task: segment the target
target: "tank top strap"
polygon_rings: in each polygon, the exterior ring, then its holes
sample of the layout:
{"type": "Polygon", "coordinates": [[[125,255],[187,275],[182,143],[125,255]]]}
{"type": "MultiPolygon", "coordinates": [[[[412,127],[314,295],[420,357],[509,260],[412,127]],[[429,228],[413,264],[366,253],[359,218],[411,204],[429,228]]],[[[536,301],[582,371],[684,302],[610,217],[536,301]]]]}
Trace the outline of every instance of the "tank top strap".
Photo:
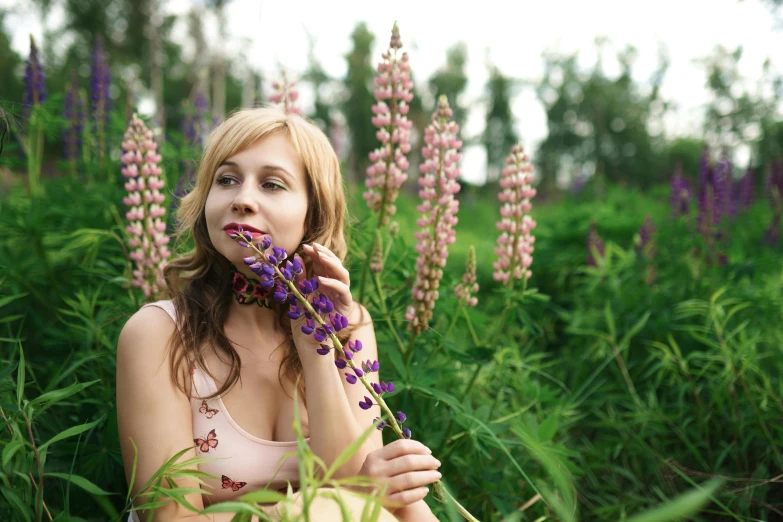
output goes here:
{"type": "Polygon", "coordinates": [[[163,309],[171,318],[176,324],[177,320],[176,312],[174,304],[171,300],[161,300],[152,303],[148,303],[142,306],[141,309],[151,306],[154,306],[163,309]]]}

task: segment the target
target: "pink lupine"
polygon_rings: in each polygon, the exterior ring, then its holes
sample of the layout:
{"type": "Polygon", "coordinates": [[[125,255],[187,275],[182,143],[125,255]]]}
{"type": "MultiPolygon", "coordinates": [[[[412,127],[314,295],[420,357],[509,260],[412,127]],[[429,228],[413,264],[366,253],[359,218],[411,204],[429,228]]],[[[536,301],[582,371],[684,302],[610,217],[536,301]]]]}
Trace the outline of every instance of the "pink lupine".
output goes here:
{"type": "Polygon", "coordinates": [[[463,275],[462,282],[455,287],[454,292],[459,301],[469,307],[475,307],[478,303],[478,299],[473,295],[479,290],[479,286],[476,280],[476,255],[474,246],[472,244],[469,248],[468,257],[466,263],[466,269],[463,275]]]}
{"type": "Polygon", "coordinates": [[[493,264],[494,271],[493,276],[494,280],[502,282],[505,286],[513,287],[515,280],[522,279],[525,286],[532,275],[532,271],[528,268],[532,265],[535,238],[532,233],[536,226],[536,221],[530,217],[531,204],[530,200],[536,195],[536,189],[531,186],[533,179],[533,167],[521,144],[511,147],[511,152],[506,158],[499,182],[501,189],[497,197],[503,204],[500,209],[501,219],[495,226],[502,232],[497,239],[497,246],[494,253],[499,257],[493,264]]]}
{"type": "Polygon", "coordinates": [[[446,96],[442,94],[438,101],[438,107],[432,117],[432,123],[426,128],[422,153],[425,162],[420,165],[419,194],[424,202],[416,208],[422,215],[417,221],[420,231],[415,234],[417,241],[416,280],[412,290],[413,303],[406,310],[407,327],[417,335],[427,328],[438,296],[438,289],[448,255],[448,246],[454,243],[459,201],[453,197],[461,188],[457,180],[459,173],[458,163],[461,158],[460,150],[462,143],[457,136],[459,128],[456,122],[450,120],[453,114],[446,96]]]}
{"type": "Polygon", "coordinates": [[[303,113],[301,108],[297,106],[295,102],[299,99],[299,93],[296,87],[296,80],[289,81],[287,71],[283,68],[282,73],[283,78],[282,83],[275,81],[272,84],[274,91],[269,98],[271,102],[279,104],[287,114],[295,114],[302,115],[303,113]]]}
{"type": "Polygon", "coordinates": [[[372,122],[378,129],[376,136],[382,145],[370,153],[369,158],[372,163],[367,169],[365,184],[368,190],[362,194],[370,209],[379,215],[379,226],[383,227],[396,212],[395,202],[401,186],[407,178],[408,161],[405,155],[410,151],[409,137],[412,123],[407,117],[410,102],[413,98],[409,59],[407,53],[398,56],[398,51],[402,46],[398,25],[394,23],[389,49],[383,54],[377,69],[375,98],[377,103],[372,106],[373,117],[372,122]]]}
{"type": "Polygon", "coordinates": [[[126,231],[131,235],[127,245],[133,250],[130,255],[135,263],[132,285],[142,289],[145,299],[156,299],[165,288],[163,270],[170,253],[167,247],[170,238],[166,233],[166,223],[162,218],[165,213],[163,188],[164,183],[159,177],[162,171],[158,165],[161,161],[161,155],[157,153],[157,144],[153,138],[153,134],[138,116],[134,114],[124,135],[122,145],[123,153],[121,157],[123,176],[129,180],[124,184],[128,194],[122,201],[130,208],[125,214],[130,223],[126,227],[126,231]]]}

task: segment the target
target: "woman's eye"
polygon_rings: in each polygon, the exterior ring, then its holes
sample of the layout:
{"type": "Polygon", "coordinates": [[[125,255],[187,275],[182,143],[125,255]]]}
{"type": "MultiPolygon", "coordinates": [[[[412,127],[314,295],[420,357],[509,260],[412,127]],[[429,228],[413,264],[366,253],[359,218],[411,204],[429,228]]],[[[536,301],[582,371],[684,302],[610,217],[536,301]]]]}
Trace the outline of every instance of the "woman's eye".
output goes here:
{"type": "Polygon", "coordinates": [[[224,176],[220,176],[216,181],[216,184],[221,185],[227,185],[232,181],[236,181],[232,178],[224,176]]]}
{"type": "Polygon", "coordinates": [[[280,185],[277,183],[270,181],[265,181],[262,186],[267,187],[267,186],[272,187],[272,190],[275,191],[280,190],[284,190],[284,187],[280,185]]]}

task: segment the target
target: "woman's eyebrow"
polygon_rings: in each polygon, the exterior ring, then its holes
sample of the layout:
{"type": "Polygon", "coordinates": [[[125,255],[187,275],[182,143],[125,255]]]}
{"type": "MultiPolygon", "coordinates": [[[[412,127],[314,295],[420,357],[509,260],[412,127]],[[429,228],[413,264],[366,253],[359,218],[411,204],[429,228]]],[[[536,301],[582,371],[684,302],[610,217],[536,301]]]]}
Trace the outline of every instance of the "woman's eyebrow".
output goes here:
{"type": "MultiPolygon", "coordinates": [[[[293,175],[287,170],[281,166],[272,164],[264,165],[259,170],[266,171],[274,171],[284,173],[288,177],[291,182],[295,179],[293,175]]],[[[236,162],[229,160],[224,160],[218,167],[218,168],[225,166],[238,167],[238,164],[236,162]]]]}

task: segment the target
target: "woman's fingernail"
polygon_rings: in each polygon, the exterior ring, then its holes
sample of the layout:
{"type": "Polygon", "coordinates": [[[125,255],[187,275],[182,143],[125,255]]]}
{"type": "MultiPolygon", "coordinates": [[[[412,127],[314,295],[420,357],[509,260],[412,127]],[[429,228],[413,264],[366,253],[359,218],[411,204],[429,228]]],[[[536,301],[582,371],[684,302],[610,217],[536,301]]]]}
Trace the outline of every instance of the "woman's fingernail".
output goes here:
{"type": "Polygon", "coordinates": [[[442,475],[440,472],[436,472],[437,478],[439,480],[441,479],[442,475]]]}

